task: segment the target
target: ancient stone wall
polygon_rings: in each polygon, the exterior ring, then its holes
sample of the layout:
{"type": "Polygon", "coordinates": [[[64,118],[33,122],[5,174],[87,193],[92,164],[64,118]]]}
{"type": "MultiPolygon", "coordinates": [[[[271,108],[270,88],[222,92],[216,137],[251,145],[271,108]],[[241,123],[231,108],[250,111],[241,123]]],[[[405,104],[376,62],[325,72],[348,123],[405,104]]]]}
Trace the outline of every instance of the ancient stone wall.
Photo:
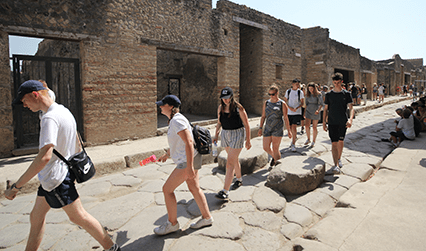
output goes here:
{"type": "Polygon", "coordinates": [[[8,34],[0,30],[0,139],[1,137],[0,146],[0,157],[6,156],[10,155],[10,153],[14,148],[13,121],[13,116],[11,102],[12,104],[12,96],[11,91],[12,87],[10,77],[11,76],[10,72],[9,49],[9,43],[8,34]]]}
{"type": "Polygon", "coordinates": [[[328,57],[327,57],[329,50],[328,46],[329,34],[329,30],[319,27],[312,27],[314,28],[304,29],[303,32],[303,58],[302,79],[305,83],[314,82],[320,85],[328,84],[328,80],[329,76],[326,70],[326,66],[328,62],[328,57]]]}
{"type": "Polygon", "coordinates": [[[240,90],[240,100],[249,113],[261,114],[261,110],[263,102],[267,98],[267,91],[270,85],[274,83],[284,90],[291,86],[291,80],[297,77],[300,78],[301,74],[302,61],[301,57],[302,51],[302,32],[300,27],[284,22],[264,13],[259,12],[243,5],[239,5],[226,0],[221,0],[216,3],[218,11],[231,15],[234,21],[240,23],[239,28],[240,37],[239,41],[241,50],[240,51],[241,63],[240,76],[240,82],[239,87],[245,90],[240,90]],[[281,73],[277,74],[277,67],[281,73]],[[254,92],[259,95],[253,95],[254,92]]]}

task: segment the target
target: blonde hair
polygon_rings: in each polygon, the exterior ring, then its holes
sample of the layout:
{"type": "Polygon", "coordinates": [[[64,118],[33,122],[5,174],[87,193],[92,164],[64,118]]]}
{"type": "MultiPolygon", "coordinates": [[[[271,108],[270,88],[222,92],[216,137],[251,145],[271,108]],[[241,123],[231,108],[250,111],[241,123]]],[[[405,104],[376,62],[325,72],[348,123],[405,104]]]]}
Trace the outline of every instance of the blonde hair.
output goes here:
{"type": "Polygon", "coordinates": [[[273,90],[274,91],[279,92],[279,87],[275,84],[274,84],[270,86],[269,90],[273,90]]]}

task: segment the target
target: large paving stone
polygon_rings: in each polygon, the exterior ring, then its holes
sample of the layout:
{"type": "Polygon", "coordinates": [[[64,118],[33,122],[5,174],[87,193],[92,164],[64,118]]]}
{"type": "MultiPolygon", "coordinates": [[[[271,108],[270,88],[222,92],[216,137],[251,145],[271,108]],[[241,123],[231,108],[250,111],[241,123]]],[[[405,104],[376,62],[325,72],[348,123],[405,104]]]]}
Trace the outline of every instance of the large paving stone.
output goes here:
{"type": "Polygon", "coordinates": [[[254,227],[258,227],[271,231],[278,230],[281,226],[282,224],[286,224],[286,221],[272,212],[268,211],[264,211],[262,212],[251,212],[243,213],[241,216],[246,224],[254,227]]]}
{"type": "Polygon", "coordinates": [[[293,223],[290,223],[282,225],[280,232],[287,238],[290,239],[294,239],[302,235],[303,233],[303,229],[299,224],[293,223]]]}
{"type": "Polygon", "coordinates": [[[57,239],[57,243],[53,246],[51,250],[67,250],[71,251],[88,250],[100,248],[101,246],[91,235],[84,230],[82,229],[77,229],[74,231],[72,231],[63,237],[59,239],[57,239]]]}
{"type": "Polygon", "coordinates": [[[241,214],[247,212],[255,212],[256,210],[256,208],[251,201],[249,202],[240,202],[228,203],[221,209],[219,210],[222,212],[230,212],[236,214],[241,214]]]}
{"type": "Polygon", "coordinates": [[[357,178],[356,178],[344,175],[328,175],[324,177],[324,181],[329,182],[331,182],[339,185],[348,189],[350,188],[357,183],[358,183],[361,181],[357,178]]]}
{"type": "Polygon", "coordinates": [[[123,172],[124,175],[129,176],[133,176],[140,179],[145,180],[149,180],[160,179],[164,178],[167,174],[163,172],[157,170],[160,166],[153,164],[149,165],[148,165],[141,167],[134,168],[123,172]]]}
{"type": "Polygon", "coordinates": [[[2,229],[8,225],[17,222],[20,218],[24,217],[28,217],[29,216],[24,216],[20,214],[0,214],[0,229],[2,229]]]}
{"type": "Polygon", "coordinates": [[[213,225],[209,227],[203,228],[194,232],[194,234],[199,235],[207,236],[213,238],[222,238],[234,240],[240,239],[243,235],[243,230],[239,223],[239,218],[233,214],[228,212],[216,212],[212,214],[214,221],[213,225]]]}
{"type": "Polygon", "coordinates": [[[367,180],[370,177],[371,173],[375,170],[369,164],[361,163],[351,163],[343,166],[341,170],[346,175],[348,175],[353,177],[358,178],[363,181],[367,180]]]}
{"type": "Polygon", "coordinates": [[[287,203],[284,213],[284,217],[286,218],[288,222],[291,222],[296,223],[304,227],[305,227],[309,226],[312,222],[313,220],[313,216],[311,212],[306,208],[302,206],[292,203],[287,203]]]}
{"type": "Polygon", "coordinates": [[[312,157],[296,156],[292,156],[281,160],[281,163],[274,167],[274,168],[270,173],[267,179],[266,186],[276,189],[284,194],[301,194],[315,189],[322,183],[325,175],[325,162],[320,159],[312,157]]]}
{"type": "Polygon", "coordinates": [[[317,192],[311,192],[296,199],[291,202],[304,206],[319,215],[323,217],[326,213],[327,211],[335,206],[335,201],[328,195],[323,193],[317,192]]]}
{"type": "MultiPolygon", "coordinates": [[[[51,249],[58,241],[58,240],[63,238],[68,234],[73,231],[81,231],[86,232],[83,230],[79,229],[79,227],[75,225],[63,224],[46,224],[45,232],[43,238],[40,248],[41,247],[42,250],[53,250],[55,249],[51,249]]],[[[88,235],[90,234],[85,233],[88,235]]]]}
{"type": "MultiPolygon", "coordinates": [[[[242,174],[250,174],[259,169],[265,166],[268,162],[268,155],[263,149],[262,143],[261,139],[254,139],[250,142],[252,143],[252,147],[248,150],[245,148],[243,148],[239,156],[239,161],[241,166],[241,170],[242,174]]],[[[226,151],[222,151],[218,157],[218,165],[220,170],[226,171],[227,155],[226,151]]]]}
{"type": "Polygon", "coordinates": [[[115,232],[114,238],[118,244],[122,246],[122,250],[132,251],[149,250],[169,250],[170,246],[179,238],[186,234],[185,226],[189,224],[190,218],[183,205],[178,205],[177,208],[178,221],[180,225],[181,230],[174,233],[170,234],[165,237],[154,235],[153,229],[163,224],[167,219],[167,212],[165,206],[152,206],[143,210],[115,232]]]}
{"type": "Polygon", "coordinates": [[[234,191],[231,191],[229,195],[229,199],[233,202],[237,202],[250,201],[255,190],[255,187],[251,186],[243,186],[234,191]]]}
{"type": "Polygon", "coordinates": [[[101,196],[105,195],[109,193],[112,186],[112,184],[108,181],[95,181],[93,182],[89,182],[85,183],[84,182],[82,187],[78,189],[79,194],[82,196],[101,196]]]}
{"type": "Polygon", "coordinates": [[[11,225],[1,230],[0,231],[0,249],[1,249],[13,246],[18,243],[26,239],[28,235],[29,231],[29,226],[26,224],[14,224],[16,225],[11,225]]]}
{"type": "Polygon", "coordinates": [[[322,183],[316,190],[316,191],[321,192],[327,194],[337,200],[345,193],[348,189],[336,184],[328,182],[324,182],[326,183],[322,183]]]}
{"type": "Polygon", "coordinates": [[[178,239],[169,250],[172,251],[183,251],[181,250],[190,251],[216,251],[219,249],[224,250],[241,251],[245,251],[244,247],[234,241],[226,239],[214,239],[202,236],[196,235],[188,235],[190,236],[185,236],[178,239]]]}
{"type": "MultiPolygon", "coordinates": [[[[205,195],[209,209],[212,212],[220,209],[226,201],[218,199],[215,197],[215,193],[205,193],[205,195]]],[[[201,213],[197,204],[193,198],[192,200],[188,201],[188,203],[187,210],[190,215],[197,217],[201,215],[201,213]]]]}
{"type": "Polygon", "coordinates": [[[357,227],[363,220],[368,212],[367,210],[357,210],[345,208],[335,208],[327,213],[327,217],[324,218],[316,224],[309,230],[304,234],[310,238],[316,239],[320,242],[337,249],[344,243],[346,238],[353,233],[353,232],[357,227]]]}
{"type": "Polygon", "coordinates": [[[274,212],[278,212],[285,208],[287,202],[286,201],[285,197],[273,190],[264,186],[263,186],[256,189],[253,196],[253,201],[256,205],[259,210],[269,210],[274,212]]]}
{"type": "Polygon", "coordinates": [[[281,242],[283,242],[286,240],[281,239],[279,235],[273,232],[268,231],[263,229],[251,227],[246,227],[244,231],[244,235],[242,239],[242,243],[247,251],[271,250],[277,250],[281,246],[281,242]]]}
{"type": "Polygon", "coordinates": [[[109,229],[115,230],[122,226],[130,219],[135,215],[154,202],[154,197],[152,193],[140,192],[136,192],[106,201],[88,210],[89,213],[91,214],[97,219],[105,226],[109,229]]]}
{"type": "Polygon", "coordinates": [[[205,176],[200,178],[199,183],[201,188],[204,189],[212,191],[216,191],[214,192],[221,190],[223,187],[223,183],[217,176],[209,175],[210,176],[205,176]]]}

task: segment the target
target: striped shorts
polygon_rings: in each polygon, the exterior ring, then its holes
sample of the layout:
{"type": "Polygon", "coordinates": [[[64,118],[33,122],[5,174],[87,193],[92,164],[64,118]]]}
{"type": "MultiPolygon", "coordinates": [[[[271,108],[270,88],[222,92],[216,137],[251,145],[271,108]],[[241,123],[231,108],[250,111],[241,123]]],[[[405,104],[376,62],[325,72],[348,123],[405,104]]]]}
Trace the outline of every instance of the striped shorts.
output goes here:
{"type": "Polygon", "coordinates": [[[243,127],[241,128],[232,130],[228,130],[222,129],[221,134],[221,146],[224,147],[229,147],[235,149],[240,149],[244,147],[244,143],[246,136],[245,128],[243,127]]]}

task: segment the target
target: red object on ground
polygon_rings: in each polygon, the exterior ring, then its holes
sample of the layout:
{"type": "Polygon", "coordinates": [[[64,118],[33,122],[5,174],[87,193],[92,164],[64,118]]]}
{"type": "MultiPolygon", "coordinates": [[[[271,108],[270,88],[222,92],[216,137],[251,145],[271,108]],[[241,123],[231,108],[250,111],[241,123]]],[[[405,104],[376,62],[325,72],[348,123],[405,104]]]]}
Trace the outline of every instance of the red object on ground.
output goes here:
{"type": "Polygon", "coordinates": [[[156,162],[156,157],[155,155],[151,155],[151,156],[139,162],[140,166],[146,165],[147,164],[151,162],[156,162]]]}

